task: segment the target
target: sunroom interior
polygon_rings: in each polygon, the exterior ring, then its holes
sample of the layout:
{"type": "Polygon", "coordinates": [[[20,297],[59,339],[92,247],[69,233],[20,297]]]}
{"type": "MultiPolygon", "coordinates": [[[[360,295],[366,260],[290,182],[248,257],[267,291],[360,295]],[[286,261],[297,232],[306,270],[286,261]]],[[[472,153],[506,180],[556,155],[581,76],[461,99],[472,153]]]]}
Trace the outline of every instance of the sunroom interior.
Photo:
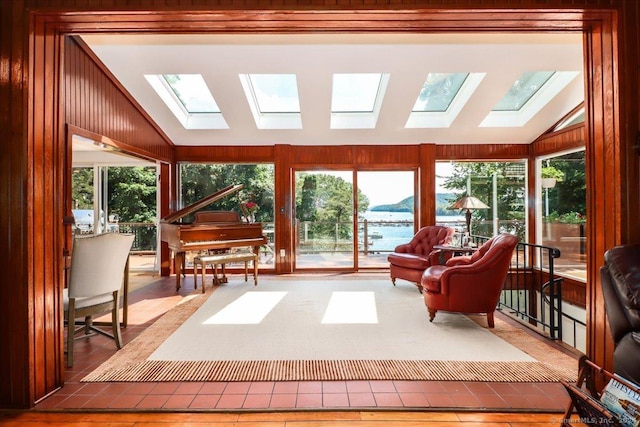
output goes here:
{"type": "MultiPolygon", "coordinates": [[[[506,33],[500,34],[236,35],[83,35],[75,41],[92,54],[179,150],[193,151],[176,163],[176,196],[172,206],[175,211],[229,183],[213,179],[208,184],[190,187],[215,169],[219,173],[232,165],[263,167],[273,180],[269,190],[260,189],[261,219],[271,239],[260,259],[261,273],[385,270],[388,247],[375,251],[362,238],[359,219],[351,228],[351,242],[346,242],[346,257],[323,264],[303,249],[309,243],[300,209],[286,207],[296,225],[295,236],[276,242],[282,209],[275,204],[277,160],[265,161],[252,155],[228,157],[215,151],[290,147],[292,153],[327,149],[339,153],[332,157],[295,155],[289,167],[296,188],[312,175],[330,175],[360,187],[370,186],[379,191],[386,182],[397,199],[378,203],[395,204],[410,195],[413,203],[403,223],[410,234],[421,226],[449,220],[432,213],[438,193],[453,180],[454,164],[468,172],[466,185],[457,187],[458,192],[481,193],[492,209],[474,212],[478,235],[490,236],[502,231],[517,232],[524,242],[559,248],[563,256],[555,260],[555,272],[563,278],[568,311],[583,324],[571,345],[585,352],[586,212],[584,148],[584,63],[581,33],[506,33]],[[434,197],[416,196],[422,184],[421,163],[412,158],[422,144],[469,146],[465,156],[437,156],[433,165],[434,197]],[[412,153],[374,165],[340,158],[345,146],[352,150],[369,148],[412,153]],[[487,144],[519,147],[516,154],[474,155],[474,148],[487,144]],[[542,140],[562,141],[554,151],[532,156],[531,145],[542,140]],[[495,165],[493,175],[470,173],[488,162],[495,165]],[[558,200],[568,202],[574,209],[557,212],[558,200]],[[553,183],[545,179],[552,169],[561,171],[553,183]]],[[[162,211],[143,221],[120,215],[108,188],[110,168],[143,167],[160,177],[158,162],[139,157],[107,139],[84,132],[73,134],[73,170],[92,174],[93,194],[83,203],[74,197],[71,207],[94,210],[94,228],[142,232],[145,241],[135,249],[142,256],[134,268],[165,274],[171,273],[170,253],[163,249],[156,227],[162,211]]],[[[348,201],[360,218],[357,189],[348,201]]],[[[154,193],[159,207],[160,190],[154,193]]]]}

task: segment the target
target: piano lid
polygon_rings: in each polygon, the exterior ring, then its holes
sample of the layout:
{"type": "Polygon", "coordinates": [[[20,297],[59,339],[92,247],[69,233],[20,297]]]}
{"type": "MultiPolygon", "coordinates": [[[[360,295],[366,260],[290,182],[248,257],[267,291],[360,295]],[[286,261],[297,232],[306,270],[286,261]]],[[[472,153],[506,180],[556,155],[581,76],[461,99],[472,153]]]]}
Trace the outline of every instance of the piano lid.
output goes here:
{"type": "Polygon", "coordinates": [[[184,217],[198,210],[203,208],[212,203],[229,195],[237,192],[243,188],[243,184],[238,184],[234,185],[231,185],[199,200],[192,204],[162,218],[160,222],[169,223],[175,223],[184,217]]]}

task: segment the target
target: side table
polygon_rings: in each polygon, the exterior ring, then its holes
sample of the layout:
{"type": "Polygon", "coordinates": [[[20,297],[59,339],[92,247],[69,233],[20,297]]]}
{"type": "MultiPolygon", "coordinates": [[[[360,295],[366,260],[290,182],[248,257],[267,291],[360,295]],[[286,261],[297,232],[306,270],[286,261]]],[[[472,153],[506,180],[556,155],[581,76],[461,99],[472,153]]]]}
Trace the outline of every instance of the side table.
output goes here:
{"type": "Polygon", "coordinates": [[[455,256],[460,255],[467,255],[472,253],[478,250],[478,246],[463,246],[441,245],[434,245],[432,249],[440,250],[439,260],[441,265],[443,265],[446,263],[445,254],[447,253],[451,253],[455,256]]]}

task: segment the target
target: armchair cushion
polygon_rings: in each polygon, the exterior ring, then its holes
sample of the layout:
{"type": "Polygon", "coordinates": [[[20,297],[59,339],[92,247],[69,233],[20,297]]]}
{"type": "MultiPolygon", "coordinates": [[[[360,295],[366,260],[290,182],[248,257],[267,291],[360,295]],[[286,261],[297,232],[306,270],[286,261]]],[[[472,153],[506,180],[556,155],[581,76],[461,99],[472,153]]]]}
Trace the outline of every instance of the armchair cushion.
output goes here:
{"type": "Polygon", "coordinates": [[[431,265],[430,259],[427,257],[415,254],[405,253],[391,253],[388,257],[388,261],[392,264],[414,269],[419,270],[424,270],[431,265]]]}
{"type": "Polygon", "coordinates": [[[433,247],[437,245],[444,245],[450,243],[451,237],[453,235],[454,229],[450,227],[438,226],[427,226],[420,229],[413,237],[410,242],[397,246],[394,251],[387,257],[390,264],[390,275],[393,283],[395,286],[395,279],[400,278],[415,283],[420,290],[420,280],[425,269],[439,262],[439,251],[434,251],[433,247]]]}

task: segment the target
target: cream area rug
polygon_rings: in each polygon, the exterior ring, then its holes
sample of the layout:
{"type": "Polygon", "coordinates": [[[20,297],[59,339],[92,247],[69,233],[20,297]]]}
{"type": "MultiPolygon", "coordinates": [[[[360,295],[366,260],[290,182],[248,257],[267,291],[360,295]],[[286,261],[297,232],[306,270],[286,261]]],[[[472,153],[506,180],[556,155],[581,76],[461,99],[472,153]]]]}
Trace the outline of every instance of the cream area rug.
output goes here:
{"type": "Polygon", "coordinates": [[[173,309],[82,381],[273,381],[296,380],[443,380],[540,382],[575,379],[576,361],[497,318],[495,331],[488,329],[484,318],[473,319],[460,314],[439,312],[433,323],[429,322],[422,297],[413,285],[400,283],[394,287],[389,280],[379,279],[293,279],[277,276],[261,278],[260,286],[232,280],[204,294],[195,294],[173,309]]]}

